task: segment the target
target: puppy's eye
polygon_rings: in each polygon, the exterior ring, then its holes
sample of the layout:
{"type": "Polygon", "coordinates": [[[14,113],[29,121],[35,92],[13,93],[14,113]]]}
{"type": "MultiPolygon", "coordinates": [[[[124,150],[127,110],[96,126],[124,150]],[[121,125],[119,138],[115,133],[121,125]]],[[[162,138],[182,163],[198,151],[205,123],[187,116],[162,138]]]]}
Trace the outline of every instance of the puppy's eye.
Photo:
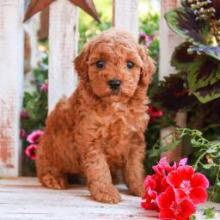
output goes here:
{"type": "Polygon", "coordinates": [[[132,69],[134,67],[134,63],[130,61],[127,61],[127,67],[128,69],[132,69]]]}
{"type": "Polygon", "coordinates": [[[102,60],[98,60],[96,63],[96,67],[99,69],[100,69],[104,68],[105,64],[106,63],[102,60]]]}

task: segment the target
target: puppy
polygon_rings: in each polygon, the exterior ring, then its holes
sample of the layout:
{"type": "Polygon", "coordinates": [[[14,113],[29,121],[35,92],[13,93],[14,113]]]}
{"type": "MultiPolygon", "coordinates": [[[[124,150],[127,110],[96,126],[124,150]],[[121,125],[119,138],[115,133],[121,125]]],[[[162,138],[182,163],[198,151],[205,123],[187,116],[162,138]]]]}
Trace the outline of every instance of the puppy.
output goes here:
{"type": "Polygon", "coordinates": [[[126,32],[110,29],[96,37],[88,43],[79,55],[74,61],[76,70],[79,76],[79,84],[75,92],[68,98],[63,98],[57,105],[47,118],[45,130],[39,145],[36,162],[38,178],[43,185],[49,188],[58,189],[63,189],[68,187],[67,178],[67,174],[81,174],[85,176],[87,180],[87,184],[92,197],[97,201],[109,203],[118,203],[121,199],[120,194],[112,182],[112,177],[118,170],[122,171],[126,183],[131,194],[137,196],[141,196],[143,192],[143,178],[144,172],[143,163],[145,147],[144,132],[150,117],[146,114],[148,100],[146,94],[154,69],[154,65],[152,59],[147,54],[143,47],[138,45],[130,34],[126,32]]]}

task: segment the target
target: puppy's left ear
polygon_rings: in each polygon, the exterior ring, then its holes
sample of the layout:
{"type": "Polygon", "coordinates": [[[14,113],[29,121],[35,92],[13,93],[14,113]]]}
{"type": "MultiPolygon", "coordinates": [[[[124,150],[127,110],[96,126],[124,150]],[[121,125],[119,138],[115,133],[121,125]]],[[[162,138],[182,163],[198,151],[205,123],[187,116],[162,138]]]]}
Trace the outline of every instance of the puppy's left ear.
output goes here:
{"type": "Polygon", "coordinates": [[[87,63],[89,56],[89,45],[86,45],[77,57],[75,58],[74,62],[75,68],[77,72],[80,79],[81,80],[87,80],[88,78],[88,63],[87,63]]]}
{"type": "Polygon", "coordinates": [[[154,61],[148,54],[147,50],[144,46],[140,45],[139,48],[139,53],[142,60],[143,64],[141,68],[141,74],[140,83],[139,81],[140,86],[146,87],[147,88],[151,81],[153,73],[155,72],[155,66],[154,61]]]}

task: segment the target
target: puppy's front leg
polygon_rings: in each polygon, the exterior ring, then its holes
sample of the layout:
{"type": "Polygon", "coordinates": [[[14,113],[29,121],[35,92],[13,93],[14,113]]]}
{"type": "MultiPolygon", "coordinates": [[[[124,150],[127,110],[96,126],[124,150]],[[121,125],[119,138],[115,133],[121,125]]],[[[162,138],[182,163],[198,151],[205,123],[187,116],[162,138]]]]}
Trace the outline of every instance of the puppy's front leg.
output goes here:
{"type": "Polygon", "coordinates": [[[85,174],[87,178],[87,183],[92,197],[96,200],[100,202],[111,203],[118,203],[121,199],[120,195],[118,191],[114,186],[112,183],[112,180],[109,168],[105,158],[104,155],[96,150],[92,150],[94,151],[87,152],[83,159],[83,167],[85,174]]]}
{"type": "Polygon", "coordinates": [[[143,167],[144,151],[145,145],[143,141],[140,144],[140,142],[136,144],[133,143],[130,149],[127,162],[124,171],[124,178],[129,190],[130,194],[137,196],[143,196],[144,192],[144,165],[143,167]]]}

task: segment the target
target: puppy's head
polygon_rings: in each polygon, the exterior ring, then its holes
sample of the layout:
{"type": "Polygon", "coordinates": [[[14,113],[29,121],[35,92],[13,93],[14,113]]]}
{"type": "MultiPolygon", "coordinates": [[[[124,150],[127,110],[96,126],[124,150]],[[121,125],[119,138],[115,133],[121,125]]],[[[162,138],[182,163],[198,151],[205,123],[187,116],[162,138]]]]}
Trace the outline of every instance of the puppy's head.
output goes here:
{"type": "Polygon", "coordinates": [[[105,101],[110,102],[125,102],[133,96],[138,88],[141,88],[146,90],[150,82],[154,67],[152,59],[147,54],[144,48],[136,43],[133,37],[127,32],[112,29],[107,31],[106,31],[101,34],[88,43],[79,55],[74,61],[76,69],[79,75],[80,81],[85,83],[91,87],[93,93],[105,101]]]}

